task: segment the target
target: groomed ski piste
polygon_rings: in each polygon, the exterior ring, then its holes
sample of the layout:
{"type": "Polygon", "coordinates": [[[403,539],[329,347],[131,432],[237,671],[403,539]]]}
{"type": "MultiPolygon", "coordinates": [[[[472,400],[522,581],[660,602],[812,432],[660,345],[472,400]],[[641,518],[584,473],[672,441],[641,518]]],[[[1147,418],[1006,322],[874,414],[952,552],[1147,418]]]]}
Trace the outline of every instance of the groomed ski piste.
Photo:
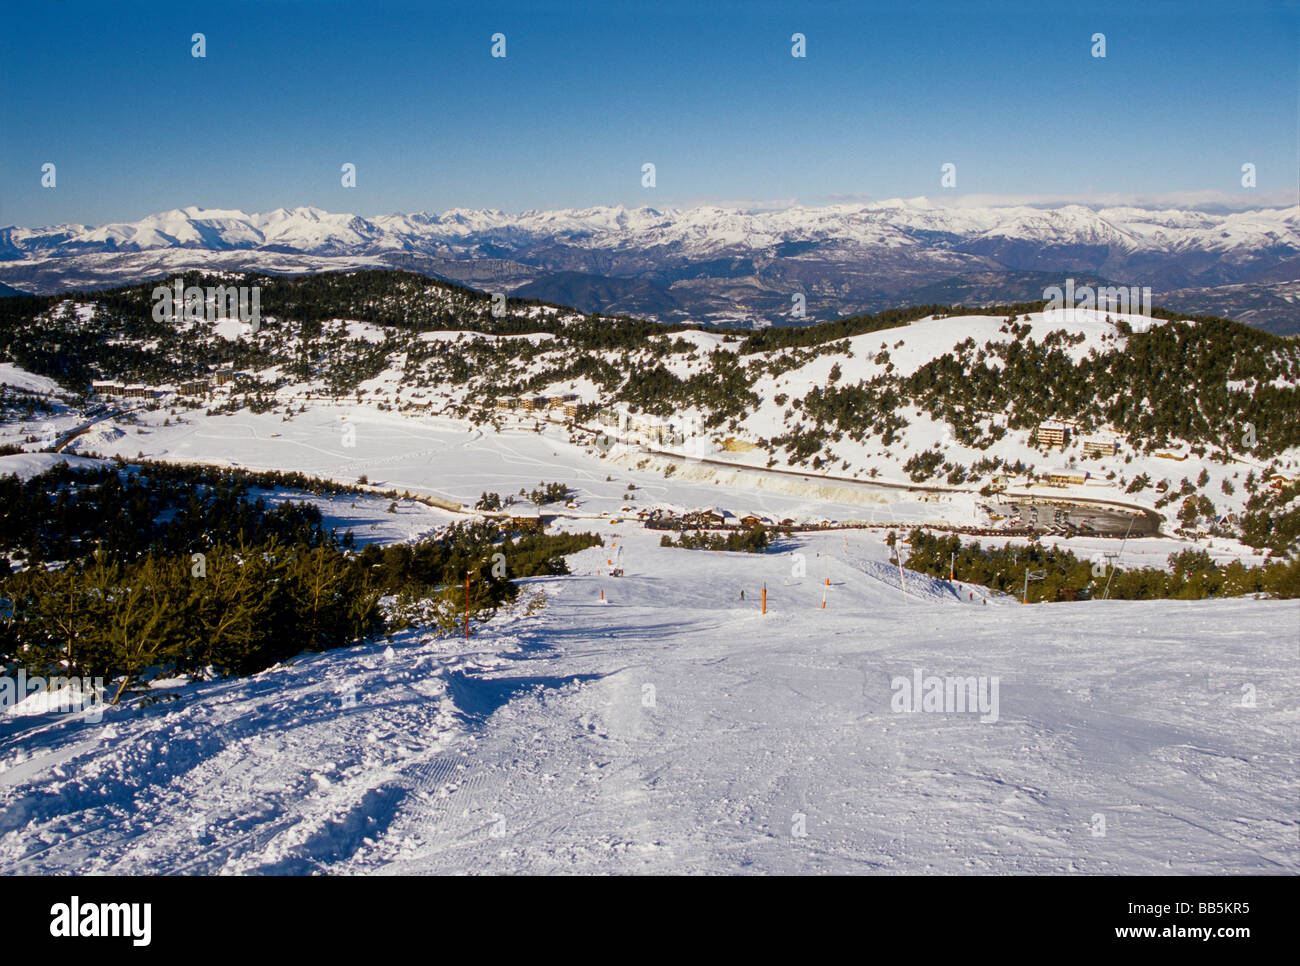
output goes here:
{"type": "MultiPolygon", "coordinates": [[[[572,576],[527,579],[515,608],[473,628],[469,640],[415,629],[349,649],[304,656],[247,679],[155,682],[157,700],[77,715],[19,706],[0,719],[0,872],[11,874],[883,873],[1294,874],[1300,869],[1297,780],[1300,601],[1090,602],[1028,606],[976,587],[898,571],[880,530],[795,534],[761,555],[661,548],[659,535],[618,514],[628,483],[636,483],[636,505],[719,506],[779,516],[864,517],[865,508],[657,475],[600,461],[556,435],[469,430],[465,425],[351,409],[357,447],[340,446],[340,409],[324,406],[290,420],[241,412],[92,440],[87,451],[300,471],[472,503],[483,490],[513,493],[547,479],[570,483],[580,508],[553,526],[602,533],[607,544],[569,557],[572,576]],[[948,678],[968,680],[984,702],[973,709],[923,697],[948,678]],[[616,552],[625,577],[608,575],[616,552]]],[[[417,539],[459,517],[410,500],[314,497],[330,526],[353,529],[359,542],[417,539]]],[[[1159,564],[1178,540],[1130,541],[1121,565],[1159,564]]],[[[34,473],[61,456],[25,454],[0,458],[0,472],[34,473]]],[[[903,495],[878,518],[913,522],[928,509],[903,495]]],[[[1061,543],[1087,554],[1083,538],[1061,543]]]]}

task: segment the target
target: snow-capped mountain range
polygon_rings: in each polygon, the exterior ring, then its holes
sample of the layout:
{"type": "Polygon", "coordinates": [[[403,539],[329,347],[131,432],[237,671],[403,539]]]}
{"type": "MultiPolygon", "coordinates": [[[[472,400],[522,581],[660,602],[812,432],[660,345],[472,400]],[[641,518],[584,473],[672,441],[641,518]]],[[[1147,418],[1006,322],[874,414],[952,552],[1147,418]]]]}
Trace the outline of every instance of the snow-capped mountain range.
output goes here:
{"type": "Polygon", "coordinates": [[[462,254],[488,242],[522,247],[558,241],[595,251],[639,251],[668,245],[696,258],[740,251],[760,252],[791,242],[853,242],[865,248],[917,248],[934,246],[942,236],[955,245],[1023,241],[1052,245],[1103,245],[1127,252],[1166,254],[1189,250],[1251,254],[1283,248],[1300,252],[1300,210],[1285,208],[1218,214],[1184,210],[1155,211],[1131,207],[1092,209],[1077,205],[1048,210],[1023,206],[967,208],[938,206],[922,198],[813,208],[799,206],[777,211],[747,211],[708,206],[685,209],[628,208],[616,206],[524,212],[514,216],[498,210],[452,209],[440,215],[426,213],[382,215],[369,218],[305,207],[261,213],[191,207],[154,214],[135,222],[0,229],[0,256],[7,260],[113,252],[133,252],[171,248],[279,251],[318,255],[372,255],[398,251],[425,254],[462,254]]]}
{"type": "Polygon", "coordinates": [[[1257,325],[1297,311],[1294,284],[1300,277],[1300,209],[1292,207],[1226,213],[1179,209],[1000,206],[950,207],[921,198],[758,212],[710,206],[681,209],[602,207],[518,213],[473,209],[366,217],[305,207],[260,213],[187,207],[124,223],[0,229],[0,280],[30,292],[119,284],[193,266],[298,273],[366,265],[410,268],[485,289],[562,302],[590,311],[623,312],[657,318],[780,323],[789,316],[792,293],[805,293],[809,318],[824,318],[923,300],[916,291],[974,276],[1004,275],[1005,299],[1040,298],[1050,275],[1089,275],[1118,284],[1151,286],[1156,293],[1178,291],[1186,309],[1215,310],[1214,287],[1250,285],[1252,298],[1278,304],[1234,304],[1237,313],[1263,311],[1257,325]]]}

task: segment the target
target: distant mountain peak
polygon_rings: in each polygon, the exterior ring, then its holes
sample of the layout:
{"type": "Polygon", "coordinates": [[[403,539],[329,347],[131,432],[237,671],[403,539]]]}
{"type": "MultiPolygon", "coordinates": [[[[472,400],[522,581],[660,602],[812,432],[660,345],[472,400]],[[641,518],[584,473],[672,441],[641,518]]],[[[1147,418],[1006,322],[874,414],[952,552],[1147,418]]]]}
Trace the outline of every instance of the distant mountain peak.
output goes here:
{"type": "MultiPolygon", "coordinates": [[[[186,268],[298,272],[382,265],[412,269],[495,291],[525,290],[537,297],[665,319],[787,320],[793,294],[807,296],[811,319],[881,308],[944,280],[985,273],[1091,273],[1123,285],[1181,292],[1193,301],[1197,290],[1259,282],[1275,286],[1300,281],[1300,210],[1294,206],[1229,212],[1116,206],[942,203],[936,197],[916,196],[813,207],[800,205],[760,210],[714,204],[679,207],[608,205],[511,213],[489,208],[451,208],[441,212],[364,216],[308,206],[282,207],[263,213],[189,206],[122,223],[0,229],[0,281],[39,292],[117,284],[186,268]]],[[[1239,311],[1300,315],[1300,303],[1283,288],[1256,297],[1238,288],[1225,303],[1239,311]]]]}

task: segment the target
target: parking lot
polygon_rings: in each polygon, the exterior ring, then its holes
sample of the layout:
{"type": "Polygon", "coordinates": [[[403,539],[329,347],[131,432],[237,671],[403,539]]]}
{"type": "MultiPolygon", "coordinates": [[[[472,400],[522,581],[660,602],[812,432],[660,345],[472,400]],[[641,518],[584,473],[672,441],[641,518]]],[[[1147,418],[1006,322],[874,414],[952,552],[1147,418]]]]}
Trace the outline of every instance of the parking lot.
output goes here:
{"type": "Polygon", "coordinates": [[[1008,528],[1029,527],[1043,532],[1074,533],[1114,536],[1142,536],[1157,532],[1156,522],[1148,515],[1066,501],[1049,502],[1020,500],[1014,502],[996,503],[991,506],[993,513],[1003,518],[1001,524],[1008,528]]]}

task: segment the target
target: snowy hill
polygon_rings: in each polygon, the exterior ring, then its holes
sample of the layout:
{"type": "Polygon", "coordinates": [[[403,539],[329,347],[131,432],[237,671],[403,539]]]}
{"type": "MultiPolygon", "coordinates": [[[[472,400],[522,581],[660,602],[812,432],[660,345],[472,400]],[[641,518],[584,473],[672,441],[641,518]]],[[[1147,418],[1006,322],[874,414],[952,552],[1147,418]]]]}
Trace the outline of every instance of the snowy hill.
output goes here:
{"type": "Polygon", "coordinates": [[[1293,654],[1276,629],[1300,621],[1298,602],[1105,603],[1027,607],[964,593],[904,596],[871,568],[890,573],[878,537],[808,538],[790,546],[810,559],[807,578],[790,577],[790,551],[775,557],[662,549],[647,534],[627,533],[624,578],[601,577],[604,550],[573,557],[575,576],[530,581],[548,600],[539,614],[505,613],[466,641],[410,631],[372,645],[303,658],[245,680],[160,685],[161,704],[102,709],[102,720],[35,712],[0,718],[0,871],[8,873],[875,873],[1296,874],[1293,802],[1296,723],[1286,697],[1300,685],[1293,654]],[[896,697],[919,675],[983,681],[987,712],[899,710],[896,697]],[[821,608],[823,559],[829,560],[828,605],[821,608]],[[1257,684],[1254,707],[1243,707],[1242,684],[1257,684]],[[759,587],[768,586],[768,614],[760,614],[759,587]]]}
{"type": "MultiPolygon", "coordinates": [[[[556,307],[512,302],[498,319],[485,296],[396,272],[262,282],[267,318],[256,334],[223,321],[179,323],[172,331],[115,317],[98,303],[54,300],[10,337],[15,350],[64,373],[74,366],[91,377],[167,386],[211,371],[238,356],[241,381],[197,399],[174,398],[99,416],[67,449],[85,454],[225,456],[266,468],[287,468],[280,457],[212,450],[195,441],[226,418],[270,412],[254,437],[281,438],[280,450],[301,435],[293,420],[309,426],[304,467],[349,483],[367,469],[360,458],[316,460],[341,405],[364,417],[387,411],[426,427],[431,419],[462,420],[495,433],[546,428],[598,461],[755,491],[810,492],[843,506],[877,507],[892,490],[916,493],[956,526],[1026,526],[1028,504],[1054,504],[1039,523],[1125,527],[1122,517],[1138,514],[1139,530],[1181,531],[1188,539],[1229,540],[1278,513],[1288,519],[1286,482],[1300,476],[1300,441],[1292,415],[1300,401],[1300,347],[1230,323],[1197,323],[1094,310],[928,316],[920,310],[801,329],[768,329],[748,336],[582,316],[556,307]],[[1090,508],[1070,522],[1055,515],[1068,504],[1090,508]],[[1039,436],[1048,425],[1060,427],[1060,440],[1039,436]]],[[[23,444],[46,430],[45,422],[9,421],[4,441],[23,444]]],[[[79,425],[76,412],[47,421],[61,434],[79,425]]],[[[147,288],[128,293],[148,315],[147,288]]],[[[1261,534],[1280,553],[1286,540],[1261,534]]]]}

